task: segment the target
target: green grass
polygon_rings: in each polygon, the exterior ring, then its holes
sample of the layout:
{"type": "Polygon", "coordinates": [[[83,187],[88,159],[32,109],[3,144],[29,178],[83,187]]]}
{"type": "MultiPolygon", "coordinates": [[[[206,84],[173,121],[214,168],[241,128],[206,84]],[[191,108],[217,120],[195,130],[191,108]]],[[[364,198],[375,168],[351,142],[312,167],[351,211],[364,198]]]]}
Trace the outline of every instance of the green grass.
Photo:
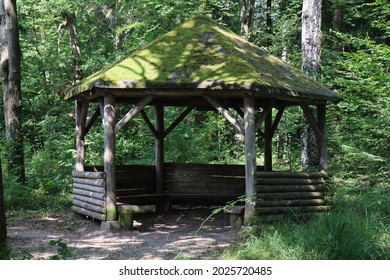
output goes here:
{"type": "Polygon", "coordinates": [[[363,260],[390,259],[390,197],[388,192],[368,191],[357,194],[351,194],[339,192],[334,198],[334,209],[328,213],[311,216],[304,219],[295,217],[291,217],[271,223],[257,223],[244,233],[242,245],[235,246],[224,252],[222,257],[226,259],[271,259],[294,260],[363,260]]]}

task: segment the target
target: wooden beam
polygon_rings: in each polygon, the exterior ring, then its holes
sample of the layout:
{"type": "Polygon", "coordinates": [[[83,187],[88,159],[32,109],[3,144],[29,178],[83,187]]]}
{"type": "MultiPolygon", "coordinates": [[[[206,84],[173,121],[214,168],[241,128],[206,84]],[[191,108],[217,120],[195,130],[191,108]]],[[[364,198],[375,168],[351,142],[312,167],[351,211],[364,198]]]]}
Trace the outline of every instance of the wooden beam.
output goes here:
{"type": "Polygon", "coordinates": [[[85,151],[85,140],[86,128],[85,130],[86,119],[88,111],[89,102],[77,102],[76,107],[76,161],[75,170],[78,171],[84,171],[85,151]]]}
{"type": "Polygon", "coordinates": [[[136,106],[129,111],[115,126],[115,133],[116,133],[121,129],[122,129],[125,124],[126,124],[138,114],[144,107],[150,103],[150,101],[155,97],[151,95],[149,95],[145,97],[140,101],[136,104],[136,106]]]}
{"type": "Polygon", "coordinates": [[[310,126],[313,130],[315,135],[318,142],[320,142],[322,138],[322,133],[314,117],[307,104],[300,104],[300,106],[302,109],[310,126]]]}
{"type": "Polygon", "coordinates": [[[327,168],[327,147],[326,134],[327,136],[326,129],[326,105],[318,105],[317,108],[318,122],[318,126],[322,136],[320,141],[319,142],[319,157],[320,155],[319,170],[321,172],[325,172],[327,168]]]}
{"type": "Polygon", "coordinates": [[[155,140],[158,136],[158,135],[157,131],[152,123],[146,114],[144,110],[141,110],[140,113],[145,122],[154,136],[155,140]]]}
{"type": "Polygon", "coordinates": [[[233,106],[235,107],[231,107],[243,118],[244,118],[244,114],[243,110],[239,107],[237,106],[233,106]]]}
{"type": "Polygon", "coordinates": [[[264,171],[272,171],[272,134],[271,130],[272,126],[272,107],[271,105],[271,109],[268,113],[265,118],[264,125],[265,132],[264,145],[264,171]]]}
{"type": "Polygon", "coordinates": [[[276,102],[276,100],[271,100],[265,107],[258,117],[256,119],[256,131],[258,131],[261,125],[267,116],[271,111],[273,107],[276,102]]]}
{"type": "Polygon", "coordinates": [[[85,128],[85,135],[87,135],[88,134],[90,130],[93,126],[97,119],[100,115],[100,108],[101,107],[97,108],[93,115],[91,117],[88,121],[85,128]]]}
{"type": "Polygon", "coordinates": [[[186,110],[182,112],[178,118],[164,131],[164,137],[165,137],[176,128],[177,125],[181,123],[188,114],[192,111],[195,106],[191,106],[186,109],[186,110]]]}
{"type": "Polygon", "coordinates": [[[254,189],[256,169],[256,156],[255,133],[256,133],[255,126],[255,102],[253,96],[248,96],[244,98],[244,116],[245,138],[245,196],[246,194],[245,208],[244,223],[247,224],[251,222],[255,213],[255,206],[254,202],[255,198],[255,189],[254,189]]]}
{"type": "Polygon", "coordinates": [[[106,174],[106,203],[107,213],[106,220],[111,221],[117,220],[116,205],[116,193],[115,154],[115,121],[116,115],[115,102],[115,98],[111,94],[106,94],[104,98],[104,170],[106,174]]]}
{"type": "Polygon", "coordinates": [[[155,141],[155,158],[156,178],[156,194],[162,194],[164,185],[164,107],[161,105],[157,105],[155,109],[156,115],[155,119],[155,123],[157,134],[155,141]]]}
{"type": "Polygon", "coordinates": [[[216,100],[207,95],[203,95],[204,98],[218,111],[234,126],[239,134],[245,135],[245,130],[242,124],[226,109],[216,100]]]}
{"type": "Polygon", "coordinates": [[[285,109],[285,107],[284,106],[279,109],[274,121],[271,128],[270,135],[271,133],[271,138],[273,137],[280,122],[280,121],[285,109]]]}

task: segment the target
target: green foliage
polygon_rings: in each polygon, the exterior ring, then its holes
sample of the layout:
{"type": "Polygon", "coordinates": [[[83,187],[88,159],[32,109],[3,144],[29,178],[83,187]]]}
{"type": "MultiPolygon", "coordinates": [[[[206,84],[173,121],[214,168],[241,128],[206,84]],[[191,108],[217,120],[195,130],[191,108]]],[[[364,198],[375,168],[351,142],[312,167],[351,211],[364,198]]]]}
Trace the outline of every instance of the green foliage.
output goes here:
{"type": "Polygon", "coordinates": [[[296,217],[285,218],[281,221],[266,224],[262,223],[254,226],[249,232],[245,232],[245,237],[242,245],[231,248],[224,253],[224,258],[229,259],[328,259],[332,260],[339,259],[349,260],[354,259],[390,259],[390,250],[389,189],[386,193],[364,192],[359,195],[346,195],[341,189],[333,200],[335,205],[331,212],[306,218],[296,217]]]}
{"type": "Polygon", "coordinates": [[[67,244],[61,240],[50,240],[49,243],[50,246],[56,246],[58,254],[51,257],[50,259],[55,260],[68,260],[73,258],[74,254],[74,249],[71,248],[67,246],[67,244]]]}

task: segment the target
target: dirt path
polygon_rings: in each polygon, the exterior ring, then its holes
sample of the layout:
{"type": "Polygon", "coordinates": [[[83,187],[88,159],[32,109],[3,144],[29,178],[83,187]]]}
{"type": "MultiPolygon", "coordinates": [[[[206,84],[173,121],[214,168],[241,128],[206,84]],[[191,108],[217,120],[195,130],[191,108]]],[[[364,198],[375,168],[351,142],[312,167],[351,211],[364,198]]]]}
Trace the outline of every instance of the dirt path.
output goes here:
{"type": "Polygon", "coordinates": [[[136,218],[137,229],[132,231],[119,230],[110,232],[101,230],[99,223],[82,218],[76,219],[70,215],[55,215],[43,217],[20,218],[8,218],[8,235],[13,254],[15,259],[25,258],[30,259],[47,259],[58,254],[57,247],[48,245],[51,240],[62,240],[69,248],[74,249],[71,259],[112,259],[116,260],[137,259],[172,259],[176,258],[197,259],[216,259],[216,253],[226,248],[234,242],[233,236],[229,224],[229,217],[221,213],[215,216],[200,227],[207,217],[211,214],[212,210],[199,209],[195,210],[175,210],[163,215],[152,213],[139,214],[136,218]]]}

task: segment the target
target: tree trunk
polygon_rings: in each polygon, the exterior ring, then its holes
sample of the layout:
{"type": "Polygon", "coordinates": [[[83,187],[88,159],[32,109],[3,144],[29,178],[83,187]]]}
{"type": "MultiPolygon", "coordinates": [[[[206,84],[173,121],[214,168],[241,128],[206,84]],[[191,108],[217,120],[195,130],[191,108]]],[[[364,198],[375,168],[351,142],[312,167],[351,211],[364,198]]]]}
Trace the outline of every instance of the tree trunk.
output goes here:
{"type": "Polygon", "coordinates": [[[1,55],[1,71],[3,91],[4,109],[5,122],[7,145],[7,166],[9,175],[15,179],[18,183],[24,183],[25,179],[24,160],[23,146],[22,125],[21,119],[22,115],[21,80],[20,51],[19,36],[18,22],[16,6],[16,0],[1,0],[0,5],[1,29],[0,33],[1,55]]]}
{"type": "Polygon", "coordinates": [[[272,0],[267,0],[266,7],[266,23],[268,36],[267,43],[268,46],[271,46],[272,44],[271,36],[273,32],[272,15],[272,0]]]}
{"type": "MultiPolygon", "coordinates": [[[[320,72],[321,64],[321,12],[322,0],[303,0],[302,13],[302,67],[303,71],[317,81],[320,72]]],[[[301,158],[302,167],[303,171],[308,171],[314,169],[318,166],[318,155],[316,145],[316,138],[305,117],[302,117],[303,121],[301,136],[302,147],[301,158]]],[[[313,114],[317,116],[316,109],[313,109],[313,114]]]]}
{"type": "Polygon", "coordinates": [[[58,28],[58,52],[60,52],[60,47],[61,30],[67,27],[69,30],[70,45],[72,50],[73,57],[72,58],[72,80],[74,84],[80,81],[82,76],[81,71],[81,54],[79,42],[76,25],[76,17],[74,13],[68,12],[62,12],[63,21],[58,28]]]}
{"type": "Polygon", "coordinates": [[[240,0],[241,5],[240,14],[240,30],[241,36],[248,36],[251,28],[252,27],[254,11],[255,4],[255,0],[240,0]]]}

